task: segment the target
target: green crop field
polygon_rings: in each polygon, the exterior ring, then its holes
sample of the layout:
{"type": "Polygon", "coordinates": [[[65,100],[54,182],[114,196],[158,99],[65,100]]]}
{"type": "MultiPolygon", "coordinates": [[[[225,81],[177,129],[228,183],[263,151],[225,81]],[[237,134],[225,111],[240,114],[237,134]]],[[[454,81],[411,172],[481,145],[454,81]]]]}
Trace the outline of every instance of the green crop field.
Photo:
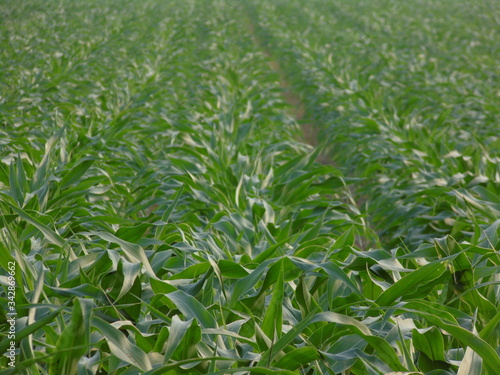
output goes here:
{"type": "Polygon", "coordinates": [[[115,0],[0,0],[0,375],[250,374],[359,375],[367,374],[498,375],[500,367],[500,2],[493,0],[115,0]]]}

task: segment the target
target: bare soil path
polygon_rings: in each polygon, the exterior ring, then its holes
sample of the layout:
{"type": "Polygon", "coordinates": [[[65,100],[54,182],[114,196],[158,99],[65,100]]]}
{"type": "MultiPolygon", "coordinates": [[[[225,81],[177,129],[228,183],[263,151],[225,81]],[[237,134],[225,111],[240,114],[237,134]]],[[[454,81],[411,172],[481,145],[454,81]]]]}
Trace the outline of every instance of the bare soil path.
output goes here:
{"type": "MultiPolygon", "coordinates": [[[[260,39],[256,32],[255,27],[251,20],[248,18],[248,25],[250,33],[255,44],[260,47],[263,53],[267,56],[270,68],[279,75],[279,84],[283,91],[282,95],[285,102],[289,105],[288,114],[294,118],[301,126],[303,134],[303,140],[308,144],[314,147],[318,147],[318,127],[309,121],[306,121],[306,108],[299,94],[295,92],[292,86],[289,82],[280,66],[279,62],[276,58],[260,39]]],[[[333,161],[321,154],[318,158],[317,161],[323,164],[328,164],[333,165],[333,161]]]]}
{"type": "MultiPolygon", "coordinates": [[[[308,120],[306,107],[301,97],[294,89],[288,80],[275,55],[267,47],[263,41],[259,38],[254,25],[250,17],[247,17],[248,28],[254,42],[268,58],[268,63],[271,69],[278,74],[279,80],[279,85],[282,89],[282,95],[285,102],[289,105],[288,114],[294,118],[301,127],[303,135],[302,141],[314,147],[321,147],[318,140],[319,127],[315,124],[308,120]]],[[[357,207],[362,207],[362,203],[366,200],[366,197],[359,197],[355,198],[353,192],[356,192],[356,187],[350,184],[350,202],[357,207]]],[[[329,156],[321,152],[316,159],[317,162],[326,165],[338,166],[329,156]]],[[[370,241],[366,241],[366,238],[357,236],[356,241],[356,245],[362,249],[366,249],[370,246],[370,241]]],[[[369,224],[363,219],[361,219],[367,228],[369,224]]]]}

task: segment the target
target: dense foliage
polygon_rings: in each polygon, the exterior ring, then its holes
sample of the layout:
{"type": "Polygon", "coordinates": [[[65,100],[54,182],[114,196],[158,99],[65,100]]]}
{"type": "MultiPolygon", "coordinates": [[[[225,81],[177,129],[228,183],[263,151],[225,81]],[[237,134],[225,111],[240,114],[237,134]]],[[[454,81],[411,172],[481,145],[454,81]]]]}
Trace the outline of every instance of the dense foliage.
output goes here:
{"type": "Polygon", "coordinates": [[[7,1],[0,2],[0,312],[0,366],[2,374],[285,374],[496,374],[500,367],[499,292],[500,161],[498,67],[498,4],[492,1],[456,0],[399,2],[294,0],[206,1],[115,0],[7,1]],[[318,148],[301,143],[300,124],[290,116],[283,91],[283,76],[305,104],[304,122],[319,128],[318,148]],[[9,366],[9,323],[12,301],[17,314],[15,367],[9,366]],[[9,292],[9,268],[15,262],[15,300],[9,292]],[[335,165],[317,163],[319,153],[329,155],[335,165]]]}
{"type": "Polygon", "coordinates": [[[469,237],[474,225],[490,223],[500,216],[499,196],[500,144],[498,117],[500,105],[499,81],[500,69],[497,61],[500,54],[498,20],[499,5],[489,1],[414,1],[410,2],[338,1],[329,3],[317,0],[308,1],[271,1],[258,1],[260,7],[249,7],[260,26],[259,30],[269,49],[274,51],[303,97],[308,109],[309,119],[322,128],[325,145],[343,169],[367,180],[358,193],[363,202],[369,195],[369,211],[376,228],[391,246],[401,245],[401,238],[412,248],[424,241],[447,233],[460,240],[469,237]]]}

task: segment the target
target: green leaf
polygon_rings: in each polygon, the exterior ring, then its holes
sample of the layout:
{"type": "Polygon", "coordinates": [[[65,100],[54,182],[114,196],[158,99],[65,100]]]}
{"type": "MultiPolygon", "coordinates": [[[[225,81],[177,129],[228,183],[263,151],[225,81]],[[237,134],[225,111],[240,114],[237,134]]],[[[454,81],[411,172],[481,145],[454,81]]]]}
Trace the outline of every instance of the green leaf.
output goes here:
{"type": "Polygon", "coordinates": [[[443,319],[435,315],[422,311],[410,309],[410,311],[418,314],[428,321],[429,323],[438,327],[452,335],[456,339],[460,341],[463,345],[469,347],[482,357],[484,365],[488,374],[495,375],[496,369],[500,368],[500,358],[498,354],[486,341],[463,328],[454,322],[443,319]]]}
{"type": "Polygon", "coordinates": [[[167,294],[166,295],[177,307],[184,315],[186,319],[196,318],[203,328],[216,328],[217,324],[215,320],[211,314],[207,310],[204,306],[193,297],[189,295],[182,291],[179,290],[174,292],[167,294]]]}
{"type": "MultiPolygon", "coordinates": [[[[20,330],[16,332],[16,341],[19,341],[39,330],[45,325],[53,321],[61,312],[65,308],[63,306],[43,316],[39,319],[27,326],[20,330]]],[[[10,339],[7,337],[0,342],[0,354],[5,353],[8,349],[10,345],[10,339]]]]}
{"type": "Polygon", "coordinates": [[[138,347],[132,344],[123,333],[107,322],[97,317],[92,317],[92,326],[99,330],[103,335],[107,342],[111,350],[114,355],[127,363],[131,364],[143,371],[147,371],[152,369],[152,365],[148,356],[138,347]]]}
{"type": "Polygon", "coordinates": [[[65,249],[67,248],[65,240],[61,236],[51,229],[24,211],[18,208],[7,202],[5,202],[11,209],[19,215],[19,217],[23,219],[34,226],[41,231],[47,240],[52,243],[65,249]]]}
{"type": "Polygon", "coordinates": [[[247,276],[238,280],[235,285],[231,297],[230,302],[230,306],[234,305],[233,304],[244,296],[244,294],[254,287],[260,279],[262,275],[266,270],[271,263],[276,262],[276,259],[269,259],[264,261],[254,270],[247,276]]]}
{"type": "Polygon", "coordinates": [[[130,263],[124,259],[120,259],[120,262],[118,266],[118,272],[121,273],[121,281],[122,281],[119,293],[115,300],[118,301],[127,293],[128,293],[134,284],[135,280],[140,276],[141,263],[130,263]]]}
{"type": "Polygon", "coordinates": [[[286,345],[296,337],[309,325],[316,322],[330,322],[345,325],[356,334],[360,336],[371,346],[376,350],[380,358],[384,361],[394,370],[406,370],[401,364],[397,354],[389,343],[382,338],[373,336],[367,326],[353,318],[348,316],[331,312],[324,312],[313,315],[310,315],[294,326],[284,335],[268,350],[264,353],[259,361],[259,365],[263,365],[274,358],[273,353],[278,353],[285,348],[286,345]]]}
{"type": "Polygon", "coordinates": [[[280,266],[279,271],[272,296],[271,300],[265,312],[261,327],[265,334],[272,340],[281,336],[282,328],[282,308],[284,293],[284,280],[283,261],[280,261],[280,266]]]}
{"type": "Polygon", "coordinates": [[[351,280],[343,270],[333,262],[325,263],[320,265],[327,273],[331,277],[337,280],[341,280],[351,291],[364,300],[365,298],[361,291],[357,287],[351,280]]]}
{"type": "Polygon", "coordinates": [[[293,350],[289,352],[278,361],[274,366],[275,367],[281,369],[291,370],[295,370],[302,366],[305,366],[314,361],[320,358],[320,355],[316,349],[311,347],[305,346],[307,347],[298,348],[293,350]]]}
{"type": "Polygon", "coordinates": [[[222,276],[227,278],[231,278],[238,279],[248,276],[249,273],[239,264],[231,261],[222,259],[218,263],[219,268],[222,276]]]}
{"type": "Polygon", "coordinates": [[[61,334],[55,348],[56,352],[55,356],[51,361],[49,368],[49,374],[57,375],[61,374],[76,375],[78,372],[78,362],[82,356],[88,349],[88,332],[85,328],[85,319],[88,319],[80,303],[79,299],[75,298],[70,321],[61,334]]]}
{"type": "Polygon", "coordinates": [[[157,277],[154,271],[151,266],[143,248],[139,245],[128,242],[121,239],[109,233],[105,232],[91,232],[91,234],[94,234],[109,242],[117,244],[121,247],[125,254],[129,259],[129,261],[133,263],[137,262],[141,262],[143,266],[144,266],[149,277],[156,279],[157,277]]]}
{"type": "Polygon", "coordinates": [[[151,225],[147,223],[144,223],[139,225],[134,226],[122,227],[115,233],[116,237],[117,237],[125,241],[134,243],[139,242],[147,230],[151,228],[151,225]]]}
{"type": "Polygon", "coordinates": [[[430,283],[442,275],[446,270],[446,264],[443,260],[427,264],[411,272],[384,291],[380,295],[374,302],[379,306],[390,306],[395,301],[400,298],[404,298],[404,296],[411,293],[417,288],[430,283]]]}
{"type": "Polygon", "coordinates": [[[193,318],[186,321],[181,321],[177,315],[176,315],[172,317],[172,319],[168,340],[166,345],[164,357],[163,364],[167,363],[174,352],[180,344],[184,336],[193,322],[193,318]]]}
{"type": "Polygon", "coordinates": [[[440,331],[435,327],[431,327],[430,329],[424,330],[421,334],[418,330],[414,329],[412,335],[414,348],[426,354],[428,358],[434,361],[446,361],[445,354],[444,340],[442,336],[440,331]]]}
{"type": "Polygon", "coordinates": [[[200,262],[188,267],[180,272],[173,275],[168,279],[171,280],[192,279],[196,278],[201,275],[206,273],[211,267],[210,263],[208,262],[200,262]]]}
{"type": "Polygon", "coordinates": [[[78,160],[77,164],[67,172],[63,174],[60,184],[61,188],[64,188],[75,183],[80,180],[80,179],[89,169],[92,166],[96,159],[95,157],[88,156],[78,160]]]}

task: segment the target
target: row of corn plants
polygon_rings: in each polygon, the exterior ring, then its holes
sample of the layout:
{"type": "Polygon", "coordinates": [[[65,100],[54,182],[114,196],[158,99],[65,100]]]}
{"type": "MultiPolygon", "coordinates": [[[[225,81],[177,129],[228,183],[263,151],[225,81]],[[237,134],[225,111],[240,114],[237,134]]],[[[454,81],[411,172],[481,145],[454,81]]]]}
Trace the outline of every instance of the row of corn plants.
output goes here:
{"type": "MultiPolygon", "coordinates": [[[[498,21],[498,5],[488,1],[431,2],[425,0],[407,3],[364,1],[360,2],[284,1],[267,2],[258,0],[244,3],[260,39],[277,60],[297,93],[301,94],[308,115],[304,121],[314,123],[320,130],[322,146],[347,174],[361,179],[353,188],[355,199],[362,204],[361,210],[368,214],[368,223],[377,230],[385,247],[396,254],[402,246],[414,257],[420,254],[424,263],[455,254],[459,257],[448,265],[456,289],[451,300],[443,296],[451,291],[437,280],[432,288],[442,309],[452,306],[477,322],[475,332],[489,326],[491,348],[498,348],[498,260],[487,259],[477,253],[477,248],[487,248],[495,255],[499,245],[500,141],[498,136],[499,94],[495,84],[499,71],[496,62],[498,33],[494,26],[498,21]],[[473,301],[464,295],[478,292],[473,301]],[[479,269],[484,266],[490,270],[486,276],[479,269]]],[[[439,359],[424,352],[418,332],[405,336],[410,349],[407,358],[407,370],[437,373],[484,373],[486,367],[453,367],[453,345],[442,351],[439,359]]],[[[458,337],[451,333],[445,341],[449,343],[458,337]]],[[[428,333],[437,327],[427,322],[428,333]]],[[[473,350],[466,341],[461,344],[469,347],[469,355],[473,350]]],[[[491,364],[497,359],[482,358],[491,364]]],[[[417,273],[407,274],[408,280],[417,273]]]]}
{"type": "Polygon", "coordinates": [[[399,245],[402,241],[413,249],[426,240],[450,234],[459,240],[466,239],[482,225],[494,223],[500,215],[500,161],[498,127],[500,100],[498,89],[498,13],[498,4],[491,1],[417,1],[404,4],[388,1],[381,4],[369,0],[355,3],[340,0],[328,3],[296,1],[246,2],[263,39],[275,54],[298,92],[302,94],[309,117],[322,131],[324,146],[348,173],[365,179],[356,190],[360,202],[368,201],[366,206],[373,224],[389,246],[399,245]]]}
{"type": "MultiPolygon", "coordinates": [[[[297,361],[294,355],[285,356],[284,349],[295,349],[289,338],[284,348],[274,351],[273,343],[301,317],[300,304],[289,302],[283,313],[284,287],[297,278],[322,269],[305,260],[315,250],[352,243],[355,235],[364,234],[363,219],[353,205],[338,170],[314,164],[315,154],[306,146],[295,141],[298,126],[283,114],[284,107],[275,77],[267,71],[262,54],[257,53],[249,35],[240,32],[238,21],[225,14],[229,6],[221,1],[200,11],[198,2],[172,4],[128,2],[59,2],[46,7],[32,0],[19,9],[4,3],[9,22],[4,25],[5,63],[2,70],[5,85],[2,92],[1,261],[5,272],[16,261],[16,367],[9,368],[10,358],[3,356],[0,363],[5,373],[102,374],[241,372],[246,367],[267,372],[275,366],[287,372],[316,360],[309,355],[297,361]]],[[[11,349],[8,334],[10,311],[9,278],[3,273],[1,354],[11,349]]],[[[328,261],[326,253],[317,259],[318,264],[328,261]]],[[[329,279],[326,270],[321,272],[323,283],[329,279]]]]}
{"type": "Polygon", "coordinates": [[[407,246],[383,247],[349,189],[357,178],[345,178],[337,168],[315,163],[319,151],[298,142],[299,127],[286,113],[276,74],[269,71],[265,55],[256,46],[241,5],[226,0],[170,2],[127,0],[41,2],[30,0],[19,6],[6,2],[0,6],[6,20],[2,25],[1,110],[0,218],[0,307],[0,367],[5,374],[271,374],[380,374],[395,372],[447,374],[494,373],[500,364],[495,348],[498,344],[495,273],[498,269],[498,222],[485,227],[481,221],[467,242],[450,236],[422,245],[413,253],[407,246]],[[15,367],[10,366],[9,312],[16,307],[15,367]],[[9,262],[15,262],[15,298],[9,292],[9,262]]]}

